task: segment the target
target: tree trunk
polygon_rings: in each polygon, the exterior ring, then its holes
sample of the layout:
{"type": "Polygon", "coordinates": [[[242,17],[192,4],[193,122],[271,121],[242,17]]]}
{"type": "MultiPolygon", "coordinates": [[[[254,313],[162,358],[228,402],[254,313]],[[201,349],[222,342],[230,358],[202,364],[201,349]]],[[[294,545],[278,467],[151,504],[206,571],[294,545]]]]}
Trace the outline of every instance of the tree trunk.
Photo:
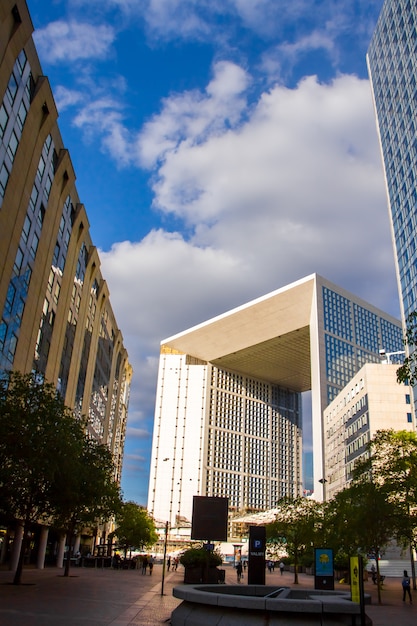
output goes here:
{"type": "Polygon", "coordinates": [[[378,604],[380,605],[382,604],[381,593],[381,582],[380,577],[379,558],[379,549],[377,549],[376,552],[376,556],[377,576],[377,586],[378,600],[378,604]]]}
{"type": "Polygon", "coordinates": [[[73,547],[73,537],[75,540],[74,533],[75,529],[75,525],[71,525],[67,532],[67,539],[68,547],[67,558],[65,563],[64,576],[67,577],[69,576],[71,560],[72,553],[73,547]]]}
{"type": "Polygon", "coordinates": [[[29,537],[30,521],[25,520],[23,530],[23,535],[21,547],[17,567],[14,575],[13,584],[18,586],[21,582],[24,558],[28,544],[29,537]]]}
{"type": "Polygon", "coordinates": [[[414,541],[410,541],[410,558],[411,570],[413,585],[413,590],[417,590],[416,581],[416,574],[414,556],[414,550],[415,546],[413,542],[414,541]]]}

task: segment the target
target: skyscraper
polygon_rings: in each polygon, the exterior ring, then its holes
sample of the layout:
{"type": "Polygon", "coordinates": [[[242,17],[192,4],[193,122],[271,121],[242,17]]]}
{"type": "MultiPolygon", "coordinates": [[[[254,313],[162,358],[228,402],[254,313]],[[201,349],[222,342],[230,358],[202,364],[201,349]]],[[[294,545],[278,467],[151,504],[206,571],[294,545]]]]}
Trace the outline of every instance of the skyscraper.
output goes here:
{"type": "Polygon", "coordinates": [[[417,310],[417,47],[417,6],[414,0],[385,0],[368,50],[367,59],[373,95],[379,137],[384,166],[393,244],[394,248],[402,318],[406,319],[410,312],[417,310]]]}
{"type": "Polygon", "coordinates": [[[90,237],[88,216],[75,188],[75,175],[69,154],[64,145],[57,123],[58,114],[48,80],[43,74],[32,37],[33,25],[24,0],[3,0],[0,4],[0,370],[36,371],[57,387],[68,406],[76,412],[87,416],[90,436],[108,445],[113,455],[116,479],[120,481],[132,368],[110,303],[108,287],[101,272],[99,255],[90,237]]]}
{"type": "Polygon", "coordinates": [[[169,522],[174,528],[182,518],[191,519],[192,495],[228,496],[230,511],[260,511],[274,507],[281,497],[300,495],[302,486],[301,448],[302,422],[300,393],[311,389],[313,434],[315,495],[322,498],[325,473],[323,450],[323,410],[366,362],[380,362],[379,351],[383,348],[391,352],[402,348],[402,335],[400,322],[319,276],[312,275],[167,339],[162,342],[156,398],[148,509],[157,519],[169,522]]]}

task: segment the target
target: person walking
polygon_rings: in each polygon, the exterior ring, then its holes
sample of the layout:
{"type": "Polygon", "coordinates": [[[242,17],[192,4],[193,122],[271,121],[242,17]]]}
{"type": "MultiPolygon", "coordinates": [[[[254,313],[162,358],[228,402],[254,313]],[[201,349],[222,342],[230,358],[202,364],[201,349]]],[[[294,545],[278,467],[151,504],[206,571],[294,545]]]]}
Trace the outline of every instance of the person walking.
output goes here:
{"type": "Polygon", "coordinates": [[[403,597],[403,602],[404,602],[406,598],[406,594],[408,594],[410,604],[412,603],[412,599],[410,585],[410,579],[408,575],[407,570],[404,570],[403,574],[404,574],[402,579],[403,597]]]}
{"type": "Polygon", "coordinates": [[[142,575],[146,575],[147,568],[148,564],[148,560],[147,556],[143,556],[142,559],[142,575]]]}
{"type": "Polygon", "coordinates": [[[241,580],[242,574],[242,562],[240,561],[239,560],[236,566],[237,580],[238,584],[241,580]]]}
{"type": "Polygon", "coordinates": [[[279,564],[279,567],[281,576],[282,576],[284,571],[284,567],[285,567],[283,562],[282,560],[279,564]]]}
{"type": "Polygon", "coordinates": [[[149,574],[152,575],[153,571],[154,562],[154,558],[152,555],[149,559],[148,563],[149,567],[149,574]]]}

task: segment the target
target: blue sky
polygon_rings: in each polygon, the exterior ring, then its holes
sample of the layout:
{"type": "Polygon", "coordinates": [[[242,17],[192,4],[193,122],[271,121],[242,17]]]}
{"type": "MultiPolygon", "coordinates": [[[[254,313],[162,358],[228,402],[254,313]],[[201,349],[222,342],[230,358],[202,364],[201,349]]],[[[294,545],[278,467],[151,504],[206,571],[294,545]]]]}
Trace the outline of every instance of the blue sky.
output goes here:
{"type": "Polygon", "coordinates": [[[383,0],[48,0],[27,0],[35,28],[35,40],[44,73],[49,77],[60,115],[59,125],[77,174],[77,189],[89,215],[93,240],[101,252],[102,268],[110,288],[111,300],[134,369],[123,475],[124,497],[146,504],[159,345],[162,339],[312,273],[318,273],[398,317],[399,308],[383,177],[365,55],[383,0]]]}

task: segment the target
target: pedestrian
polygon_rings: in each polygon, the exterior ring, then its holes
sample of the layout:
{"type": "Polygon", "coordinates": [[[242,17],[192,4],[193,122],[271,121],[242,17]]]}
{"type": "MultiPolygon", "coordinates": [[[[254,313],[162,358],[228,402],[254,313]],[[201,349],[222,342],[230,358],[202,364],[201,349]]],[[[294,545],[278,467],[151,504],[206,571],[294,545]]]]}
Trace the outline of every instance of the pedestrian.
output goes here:
{"type": "Polygon", "coordinates": [[[279,564],[279,567],[281,576],[282,576],[284,571],[284,567],[285,567],[283,562],[282,560],[279,564]]]}
{"type": "Polygon", "coordinates": [[[238,561],[237,566],[236,564],[237,582],[239,583],[242,577],[242,565],[241,561],[238,561]]]}
{"type": "Polygon", "coordinates": [[[404,574],[402,579],[403,597],[403,602],[404,602],[406,598],[406,594],[408,594],[410,604],[412,603],[412,599],[410,585],[410,579],[408,575],[407,570],[404,570],[403,574],[404,574]]]}
{"type": "Polygon", "coordinates": [[[149,564],[149,573],[151,576],[153,572],[154,558],[152,555],[149,559],[148,566],[149,564]]]}
{"type": "Polygon", "coordinates": [[[169,555],[167,562],[167,571],[170,571],[171,563],[171,558],[169,555]]]}
{"type": "Polygon", "coordinates": [[[272,562],[270,559],[267,564],[268,570],[271,574],[272,570],[272,562]]]}
{"type": "Polygon", "coordinates": [[[147,568],[148,564],[148,560],[146,555],[142,557],[142,575],[146,575],[147,568]]]}

